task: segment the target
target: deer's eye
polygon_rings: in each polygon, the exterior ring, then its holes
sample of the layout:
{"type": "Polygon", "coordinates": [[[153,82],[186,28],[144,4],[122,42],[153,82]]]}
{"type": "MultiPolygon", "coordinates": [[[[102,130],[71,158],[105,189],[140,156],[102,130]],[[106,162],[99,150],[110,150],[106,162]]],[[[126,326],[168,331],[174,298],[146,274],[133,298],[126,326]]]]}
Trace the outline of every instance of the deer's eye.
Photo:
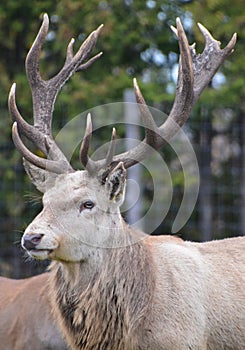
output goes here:
{"type": "Polygon", "coordinates": [[[88,200],[83,202],[80,204],[79,212],[80,211],[81,213],[84,209],[88,209],[91,210],[94,206],[95,205],[92,201],[88,200]]]}

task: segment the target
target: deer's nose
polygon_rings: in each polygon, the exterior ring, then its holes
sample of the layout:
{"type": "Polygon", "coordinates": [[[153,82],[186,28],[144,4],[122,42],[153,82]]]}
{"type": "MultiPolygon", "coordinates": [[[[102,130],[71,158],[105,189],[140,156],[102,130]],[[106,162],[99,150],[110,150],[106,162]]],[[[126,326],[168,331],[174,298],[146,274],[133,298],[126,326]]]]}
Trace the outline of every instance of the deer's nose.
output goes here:
{"type": "Polygon", "coordinates": [[[35,249],[38,244],[39,244],[41,240],[44,235],[45,234],[26,234],[23,238],[23,247],[29,250],[35,249]]]}

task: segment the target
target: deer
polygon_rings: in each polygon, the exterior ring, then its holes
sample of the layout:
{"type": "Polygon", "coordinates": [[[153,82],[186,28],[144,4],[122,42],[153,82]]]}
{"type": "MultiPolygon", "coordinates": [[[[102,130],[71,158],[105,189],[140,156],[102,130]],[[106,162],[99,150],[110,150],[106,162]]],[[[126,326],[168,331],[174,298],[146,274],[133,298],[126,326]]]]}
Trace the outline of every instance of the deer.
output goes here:
{"type": "Polygon", "coordinates": [[[101,53],[91,55],[103,26],[101,26],[91,33],[74,55],[73,48],[74,38],[68,43],[64,65],[58,73],[47,81],[42,78],[39,71],[39,58],[49,27],[48,15],[45,14],[39,31],[26,59],[26,72],[32,92],[34,125],[27,123],[20,113],[16,103],[16,83],[12,85],[9,96],[9,109],[13,122],[12,135],[14,144],[23,157],[24,167],[32,182],[43,195],[43,209],[26,228],[22,238],[22,246],[32,258],[51,260],[48,290],[55,318],[69,346],[74,350],[100,350],[104,349],[131,350],[190,350],[245,349],[245,237],[239,237],[200,243],[186,241],[171,235],[153,236],[147,235],[127,224],[119,211],[124,199],[127,169],[140,162],[152,152],[164,146],[186,122],[195,103],[218,69],[235,48],[236,33],[223,50],[204,25],[198,24],[205,40],[203,53],[197,54],[194,46],[189,44],[180,19],[176,18],[176,27],[172,28],[177,37],[180,51],[179,72],[175,98],[172,109],[163,124],[157,126],[135,78],[134,88],[137,101],[145,128],[145,138],[129,150],[116,154],[116,131],[114,127],[105,158],[95,160],[89,154],[93,126],[91,115],[88,115],[79,155],[84,170],[75,170],[52,136],[52,118],[56,97],[63,84],[76,72],[86,69],[100,57],[101,53]],[[32,142],[36,148],[42,151],[45,157],[38,156],[27,147],[23,137],[32,142]]]}
{"type": "Polygon", "coordinates": [[[0,348],[6,350],[58,350],[69,350],[62,336],[51,311],[52,309],[47,291],[48,285],[48,273],[43,273],[39,275],[18,280],[2,277],[0,279],[0,348]]]}

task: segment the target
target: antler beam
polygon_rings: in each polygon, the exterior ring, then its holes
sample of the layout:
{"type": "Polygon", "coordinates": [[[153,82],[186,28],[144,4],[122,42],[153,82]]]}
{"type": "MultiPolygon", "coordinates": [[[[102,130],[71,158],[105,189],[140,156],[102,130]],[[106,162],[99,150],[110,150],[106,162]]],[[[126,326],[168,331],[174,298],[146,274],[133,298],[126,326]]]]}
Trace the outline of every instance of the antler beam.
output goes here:
{"type": "Polygon", "coordinates": [[[42,24],[38,34],[26,58],[26,71],[31,89],[33,102],[33,112],[34,126],[28,124],[22,117],[17,107],[15,97],[16,84],[13,84],[9,96],[9,110],[13,120],[16,124],[13,128],[13,139],[16,147],[25,158],[40,167],[58,173],[70,171],[74,171],[65,156],[54,141],[52,134],[52,118],[55,101],[58,93],[63,85],[75,72],[86,69],[96,60],[100,57],[102,53],[96,55],[88,60],[91,53],[94,48],[103,25],[89,35],[74,56],[73,51],[73,45],[75,40],[72,38],[67,48],[66,60],[63,67],[58,74],[49,80],[43,80],[39,72],[39,63],[40,55],[49,27],[49,22],[48,15],[44,14],[42,24]],[[26,137],[50,159],[45,160],[35,155],[31,156],[30,153],[24,145],[19,135],[23,135],[26,137]]]}
{"type": "MultiPolygon", "coordinates": [[[[144,159],[154,149],[158,149],[168,142],[176,133],[179,129],[187,120],[191,112],[193,106],[204,89],[209,83],[218,69],[227,57],[233,52],[236,41],[236,32],[233,36],[229,43],[224,49],[220,49],[220,42],[216,41],[204,26],[198,25],[205,39],[205,47],[203,53],[197,55],[195,51],[195,44],[189,46],[187,38],[179,18],[176,19],[176,28],[171,27],[178,39],[180,49],[179,72],[175,100],[171,111],[167,119],[159,128],[155,123],[154,119],[149,110],[142,95],[136,80],[134,78],[134,88],[137,100],[145,128],[145,139],[135,147],[128,151],[113,157],[111,165],[123,162],[126,169],[144,159]]],[[[82,151],[83,155],[82,160],[84,166],[89,165],[89,172],[94,174],[104,167],[104,160],[93,161],[85,154],[89,148],[89,139],[88,134],[92,132],[91,126],[86,132],[86,149],[82,147],[82,151]]],[[[105,174],[109,170],[105,169],[105,174]]]]}

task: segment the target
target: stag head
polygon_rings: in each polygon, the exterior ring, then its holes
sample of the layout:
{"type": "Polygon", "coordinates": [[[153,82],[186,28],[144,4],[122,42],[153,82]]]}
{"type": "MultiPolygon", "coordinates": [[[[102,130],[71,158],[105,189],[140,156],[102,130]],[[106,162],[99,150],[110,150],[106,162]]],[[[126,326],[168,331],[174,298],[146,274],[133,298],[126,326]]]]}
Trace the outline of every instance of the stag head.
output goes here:
{"type": "MultiPolygon", "coordinates": [[[[43,210],[27,228],[22,239],[22,244],[33,257],[41,259],[51,258],[66,261],[80,261],[89,256],[95,247],[112,247],[124,245],[126,237],[121,237],[122,220],[120,213],[119,208],[123,201],[125,184],[126,171],[121,161],[108,175],[103,185],[98,181],[97,177],[93,177],[86,171],[79,171],[58,175],[54,177],[49,174],[44,183],[45,189],[43,197],[43,210]]],[[[40,189],[40,178],[35,183],[40,189]]]]}
{"type": "MultiPolygon", "coordinates": [[[[195,51],[195,45],[189,46],[185,33],[179,19],[176,20],[176,28],[172,28],[178,38],[180,51],[179,74],[175,100],[171,111],[167,119],[161,126],[157,126],[146,104],[135,78],[134,87],[137,101],[145,127],[145,138],[135,148],[115,156],[115,148],[116,130],[113,129],[108,153],[104,159],[94,161],[88,155],[89,145],[92,132],[91,116],[88,114],[85,135],[82,142],[80,152],[80,158],[85,170],[74,170],[65,156],[56,144],[51,131],[53,110],[56,97],[63,84],[76,72],[86,69],[100,57],[101,53],[88,59],[95,45],[102,26],[90,34],[74,56],[73,51],[73,38],[67,48],[66,60],[62,69],[56,76],[46,81],[42,79],[39,73],[39,56],[48,31],[48,17],[45,13],[42,25],[26,59],[26,70],[32,93],[34,126],[28,124],[21,116],[16,105],[15,96],[16,84],[12,86],[9,97],[9,108],[13,121],[13,141],[23,157],[26,171],[34,185],[43,193],[43,210],[26,229],[22,239],[22,244],[31,256],[40,259],[52,259],[64,261],[80,261],[86,259],[93,253],[95,247],[108,247],[131,243],[133,238],[128,235],[128,229],[120,214],[120,206],[123,202],[126,176],[126,169],[146,158],[153,149],[158,149],[168,142],[189,117],[192,107],[226,57],[232,52],[236,41],[236,33],[224,49],[220,50],[220,43],[213,38],[206,28],[199,24],[200,29],[204,35],[206,43],[203,53],[197,55],[195,51]],[[22,141],[21,136],[25,136],[39,149],[45,154],[46,158],[41,158],[29,151],[22,141]]],[[[137,239],[143,236],[136,234],[137,239]]]]}

